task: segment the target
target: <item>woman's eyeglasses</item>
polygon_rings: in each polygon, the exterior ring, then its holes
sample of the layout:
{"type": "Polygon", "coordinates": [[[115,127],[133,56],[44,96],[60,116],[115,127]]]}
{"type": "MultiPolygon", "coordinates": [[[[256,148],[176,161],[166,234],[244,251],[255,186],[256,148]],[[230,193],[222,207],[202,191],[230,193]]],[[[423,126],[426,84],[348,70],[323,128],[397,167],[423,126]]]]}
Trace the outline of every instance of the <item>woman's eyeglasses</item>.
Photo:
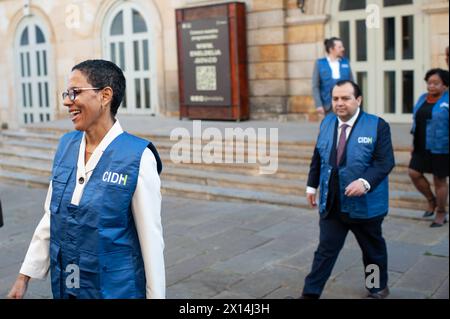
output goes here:
{"type": "Polygon", "coordinates": [[[63,101],[67,96],[73,102],[76,98],[78,94],[79,94],[83,91],[88,90],[100,90],[103,88],[96,88],[90,87],[92,88],[76,88],[70,89],[62,93],[62,95],[63,101]]]}

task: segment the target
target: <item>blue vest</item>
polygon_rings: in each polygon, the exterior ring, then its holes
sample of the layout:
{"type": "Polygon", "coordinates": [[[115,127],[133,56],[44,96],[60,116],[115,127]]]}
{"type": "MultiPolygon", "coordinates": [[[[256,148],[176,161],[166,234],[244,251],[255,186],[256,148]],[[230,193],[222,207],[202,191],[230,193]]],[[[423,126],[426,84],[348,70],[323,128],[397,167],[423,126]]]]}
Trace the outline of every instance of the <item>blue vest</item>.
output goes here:
{"type": "MultiPolygon", "coordinates": [[[[426,131],[426,149],[435,154],[449,154],[449,95],[447,90],[441,98],[437,101],[432,110],[432,119],[427,120],[426,131]]],[[[416,116],[417,112],[426,100],[428,94],[424,94],[419,99],[413,110],[413,124],[411,133],[414,134],[416,126],[416,116]]]]}
{"type": "Polygon", "coordinates": [[[328,62],[327,58],[322,58],[317,61],[320,78],[320,93],[322,102],[324,108],[328,110],[332,104],[331,91],[336,83],[341,80],[352,80],[352,75],[351,70],[349,62],[346,58],[341,58],[340,63],[340,79],[333,79],[332,74],[332,70],[328,62]]]}
{"type": "MultiPolygon", "coordinates": [[[[340,192],[341,213],[348,213],[350,218],[367,219],[386,214],[388,210],[389,197],[388,178],[387,176],[377,187],[361,197],[348,197],[344,195],[345,189],[350,183],[362,177],[363,174],[372,163],[372,158],[377,141],[377,137],[378,117],[365,113],[361,111],[359,118],[356,124],[352,129],[351,133],[347,141],[346,150],[346,158],[345,165],[338,168],[340,192]]],[[[320,197],[319,212],[325,214],[328,192],[328,186],[333,166],[330,163],[330,157],[334,143],[333,142],[337,119],[336,114],[329,114],[321,123],[319,136],[316,146],[320,154],[321,159],[320,182],[320,197]]]]}
{"type": "MultiPolygon", "coordinates": [[[[52,195],[50,207],[51,214],[50,263],[52,291],[54,298],[67,298],[69,293],[80,298],[146,298],[146,282],[143,261],[138,237],[131,209],[131,203],[137,182],[142,154],[149,142],[124,132],[113,140],[102,155],[87,184],[78,207],[70,203],[76,182],[76,171],[79,149],[83,133],[76,131],[67,134],[62,137],[55,156],[52,173],[52,195]],[[79,289],[76,285],[76,268],[79,268],[79,289]]],[[[155,154],[157,161],[160,157],[155,154]]]]}

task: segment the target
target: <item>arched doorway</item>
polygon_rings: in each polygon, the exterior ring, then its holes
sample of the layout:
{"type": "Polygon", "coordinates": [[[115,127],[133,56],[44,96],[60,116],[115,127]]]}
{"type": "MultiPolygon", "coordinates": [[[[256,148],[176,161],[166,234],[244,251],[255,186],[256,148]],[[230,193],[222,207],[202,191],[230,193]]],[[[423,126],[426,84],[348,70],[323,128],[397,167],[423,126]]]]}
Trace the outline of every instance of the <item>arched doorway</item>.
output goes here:
{"type": "Polygon", "coordinates": [[[107,16],[103,30],[103,34],[104,54],[105,58],[119,65],[124,72],[127,82],[127,88],[124,100],[119,110],[119,113],[130,114],[155,114],[157,109],[156,104],[158,100],[157,94],[155,52],[154,47],[154,38],[150,23],[141,9],[137,5],[130,2],[126,2],[114,7],[107,16]]]}
{"type": "Polygon", "coordinates": [[[17,92],[18,100],[19,123],[24,124],[28,124],[42,122],[47,122],[53,119],[54,107],[54,97],[50,75],[51,47],[49,43],[49,35],[46,28],[36,16],[26,17],[19,25],[16,32],[15,48],[17,68],[18,72],[16,78],[18,79],[17,92]]]}

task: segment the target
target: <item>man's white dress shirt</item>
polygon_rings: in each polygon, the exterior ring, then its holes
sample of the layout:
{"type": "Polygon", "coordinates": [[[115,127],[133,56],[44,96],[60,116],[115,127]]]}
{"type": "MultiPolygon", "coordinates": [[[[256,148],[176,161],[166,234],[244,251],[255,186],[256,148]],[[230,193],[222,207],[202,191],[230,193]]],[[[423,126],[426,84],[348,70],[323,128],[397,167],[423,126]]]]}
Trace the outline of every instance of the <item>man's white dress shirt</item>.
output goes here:
{"type": "MultiPolygon", "coordinates": [[[[360,112],[360,108],[358,108],[355,114],[346,122],[343,122],[338,116],[338,128],[337,141],[339,141],[342,129],[342,125],[344,124],[348,125],[348,126],[346,130],[346,140],[347,140],[356,121],[358,117],[360,112]]],[[[316,188],[311,187],[307,186],[306,193],[309,194],[316,194],[316,188]]],[[[371,190],[370,189],[370,184],[364,179],[360,178],[359,180],[367,187],[367,191],[371,190]]],[[[336,142],[336,149],[338,145],[338,142],[336,142]]]]}
{"type": "MultiPolygon", "coordinates": [[[[164,246],[163,233],[161,221],[161,205],[160,180],[157,170],[157,163],[152,151],[146,148],[141,157],[138,179],[135,192],[132,199],[132,211],[140,243],[144,263],[146,280],[146,297],[150,299],[165,298],[165,283],[164,246]]],[[[21,268],[20,273],[36,279],[44,279],[48,273],[50,262],[49,252],[50,242],[50,205],[52,194],[52,183],[50,182],[44,207],[44,215],[36,229],[21,268]]],[[[85,152],[86,142],[84,133],[80,146],[78,158],[76,181],[81,177],[86,181],[82,184],[77,182],[73,193],[71,203],[78,206],[83,194],[84,188],[92,174],[103,153],[112,141],[123,132],[122,128],[118,120],[114,124],[97,147],[85,165],[85,152]]]]}
{"type": "Polygon", "coordinates": [[[333,61],[329,58],[331,57],[327,57],[327,60],[332,71],[332,78],[335,79],[340,79],[340,59],[338,59],[333,61]]]}

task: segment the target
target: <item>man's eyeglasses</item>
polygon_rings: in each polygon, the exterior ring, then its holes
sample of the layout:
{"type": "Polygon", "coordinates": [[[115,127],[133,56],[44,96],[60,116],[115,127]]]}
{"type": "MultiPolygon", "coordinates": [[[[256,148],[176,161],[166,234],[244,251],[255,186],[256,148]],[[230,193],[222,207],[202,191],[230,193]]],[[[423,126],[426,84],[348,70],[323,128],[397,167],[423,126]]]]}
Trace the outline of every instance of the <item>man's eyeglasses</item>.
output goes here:
{"type": "Polygon", "coordinates": [[[76,98],[78,94],[79,94],[83,91],[88,90],[100,90],[103,88],[95,88],[92,87],[88,88],[76,88],[70,89],[62,93],[62,95],[63,101],[67,96],[73,102],[76,98]]]}

